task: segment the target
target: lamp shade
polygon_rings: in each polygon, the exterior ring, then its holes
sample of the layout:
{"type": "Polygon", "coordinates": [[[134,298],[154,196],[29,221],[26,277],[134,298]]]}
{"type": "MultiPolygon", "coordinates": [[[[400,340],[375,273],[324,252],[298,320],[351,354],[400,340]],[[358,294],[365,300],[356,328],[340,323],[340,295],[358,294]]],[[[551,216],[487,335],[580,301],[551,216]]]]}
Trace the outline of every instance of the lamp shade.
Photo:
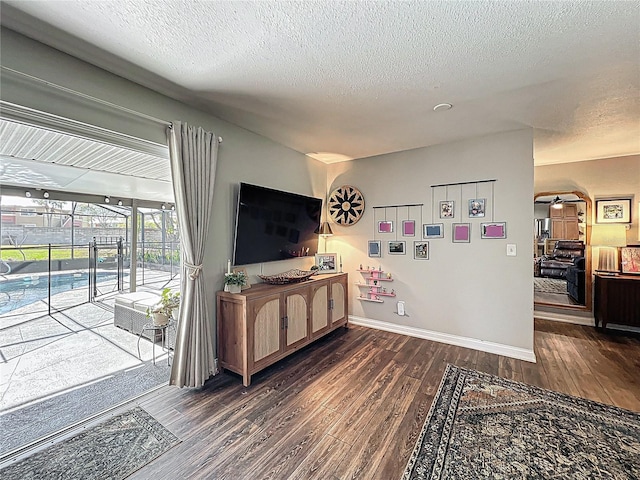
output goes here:
{"type": "Polygon", "coordinates": [[[626,229],[624,224],[613,224],[611,225],[593,225],[591,235],[591,245],[595,246],[626,247],[626,229]]]}
{"type": "Polygon", "coordinates": [[[319,228],[317,232],[318,233],[322,236],[332,236],[333,234],[332,230],[329,223],[326,221],[321,223],[319,228]]]}

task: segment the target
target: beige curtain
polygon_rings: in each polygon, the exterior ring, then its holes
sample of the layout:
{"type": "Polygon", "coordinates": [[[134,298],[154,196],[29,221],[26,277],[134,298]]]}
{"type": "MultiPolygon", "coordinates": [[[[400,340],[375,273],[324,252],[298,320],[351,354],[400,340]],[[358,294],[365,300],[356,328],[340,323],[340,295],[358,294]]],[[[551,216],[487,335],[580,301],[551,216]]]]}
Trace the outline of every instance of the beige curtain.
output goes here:
{"type": "Polygon", "coordinates": [[[174,358],[169,383],[181,387],[199,387],[215,372],[213,346],[212,324],[206,300],[204,281],[201,271],[212,208],[218,145],[217,136],[200,128],[195,128],[180,122],[173,122],[173,126],[168,131],[169,152],[181,244],[182,269],[181,274],[181,304],[179,312],[174,358]]]}

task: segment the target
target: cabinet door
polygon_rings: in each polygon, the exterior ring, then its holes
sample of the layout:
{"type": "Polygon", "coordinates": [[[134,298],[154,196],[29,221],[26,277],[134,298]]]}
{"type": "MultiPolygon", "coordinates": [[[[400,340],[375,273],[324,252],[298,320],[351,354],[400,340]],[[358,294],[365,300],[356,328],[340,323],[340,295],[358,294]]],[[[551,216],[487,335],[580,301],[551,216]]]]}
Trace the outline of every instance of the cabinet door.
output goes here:
{"type": "Polygon", "coordinates": [[[262,298],[252,302],[250,316],[253,320],[253,362],[257,363],[268,358],[272,355],[277,354],[281,351],[281,334],[283,327],[283,323],[281,317],[281,296],[278,294],[262,298]]]}
{"type": "Polygon", "coordinates": [[[346,322],[347,312],[347,283],[346,276],[342,276],[331,280],[331,321],[332,325],[346,322]]]}
{"type": "Polygon", "coordinates": [[[297,293],[285,294],[285,314],[286,348],[294,347],[298,342],[303,343],[307,341],[308,337],[308,304],[306,292],[295,292],[297,293]]]}
{"type": "Polygon", "coordinates": [[[329,327],[329,282],[317,283],[311,287],[311,330],[312,338],[323,334],[329,327]]]}
{"type": "Polygon", "coordinates": [[[565,224],[564,220],[560,219],[553,219],[551,222],[551,232],[553,238],[562,239],[566,239],[565,234],[565,224]]]}
{"type": "Polygon", "coordinates": [[[563,213],[563,209],[561,208],[556,208],[550,207],[549,210],[549,217],[553,219],[554,218],[563,218],[564,214],[563,213]]]}
{"type": "Polygon", "coordinates": [[[563,205],[563,214],[564,218],[577,218],[577,205],[575,204],[567,203],[563,205]]]}
{"type": "Polygon", "coordinates": [[[579,226],[577,220],[565,220],[565,224],[564,226],[565,230],[565,234],[564,238],[571,240],[579,240],[579,226]]]}

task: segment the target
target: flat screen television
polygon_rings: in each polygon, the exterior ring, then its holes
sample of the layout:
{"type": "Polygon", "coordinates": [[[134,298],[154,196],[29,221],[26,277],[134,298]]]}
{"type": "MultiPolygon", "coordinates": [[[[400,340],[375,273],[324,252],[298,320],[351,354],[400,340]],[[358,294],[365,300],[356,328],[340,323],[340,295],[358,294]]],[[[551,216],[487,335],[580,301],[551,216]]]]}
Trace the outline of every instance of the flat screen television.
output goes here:
{"type": "Polygon", "coordinates": [[[286,192],[241,182],[239,192],[234,247],[234,265],[241,265],[267,262],[313,255],[317,254],[319,225],[322,207],[322,199],[286,192]]]}

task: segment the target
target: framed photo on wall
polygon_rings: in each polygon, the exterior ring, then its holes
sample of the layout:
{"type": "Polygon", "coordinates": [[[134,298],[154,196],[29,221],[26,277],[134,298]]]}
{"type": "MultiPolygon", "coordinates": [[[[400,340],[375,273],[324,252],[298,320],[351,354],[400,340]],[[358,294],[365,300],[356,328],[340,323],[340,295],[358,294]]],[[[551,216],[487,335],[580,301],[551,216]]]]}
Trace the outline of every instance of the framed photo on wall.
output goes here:
{"type": "Polygon", "coordinates": [[[628,199],[600,200],[596,200],[596,223],[631,223],[631,199],[627,198],[628,199]]]}
{"type": "Polygon", "coordinates": [[[406,220],[402,221],[402,232],[403,236],[411,236],[411,237],[415,236],[415,220],[406,220]]]}
{"type": "Polygon", "coordinates": [[[421,241],[414,241],[414,259],[429,260],[429,242],[421,241]]]}
{"type": "Polygon", "coordinates": [[[321,254],[315,254],[316,264],[318,267],[318,274],[337,273],[337,253],[321,253],[321,254]]]}
{"type": "Polygon", "coordinates": [[[485,216],[485,199],[470,199],[468,202],[468,216],[471,218],[479,218],[485,216]]]}
{"type": "Polygon", "coordinates": [[[439,202],[440,210],[440,218],[453,218],[454,216],[454,201],[452,200],[445,200],[439,202]]]}
{"type": "Polygon", "coordinates": [[[371,240],[372,241],[368,241],[368,256],[371,257],[381,257],[381,241],[371,240]]]}
{"type": "Polygon", "coordinates": [[[423,239],[436,238],[444,238],[444,224],[440,223],[435,224],[423,224],[423,239]]]}
{"type": "Polygon", "coordinates": [[[406,242],[404,241],[389,241],[388,244],[388,253],[394,255],[405,255],[406,251],[405,250],[406,242]]]}
{"type": "Polygon", "coordinates": [[[386,221],[379,221],[378,224],[378,233],[392,233],[393,231],[393,223],[392,221],[388,221],[384,220],[386,221]]]}
{"type": "Polygon", "coordinates": [[[454,223],[452,226],[452,239],[453,243],[469,243],[471,236],[471,223],[454,223]]]}
{"type": "Polygon", "coordinates": [[[481,223],[481,238],[486,239],[502,239],[506,238],[506,222],[492,222],[490,223],[481,223]]]}

